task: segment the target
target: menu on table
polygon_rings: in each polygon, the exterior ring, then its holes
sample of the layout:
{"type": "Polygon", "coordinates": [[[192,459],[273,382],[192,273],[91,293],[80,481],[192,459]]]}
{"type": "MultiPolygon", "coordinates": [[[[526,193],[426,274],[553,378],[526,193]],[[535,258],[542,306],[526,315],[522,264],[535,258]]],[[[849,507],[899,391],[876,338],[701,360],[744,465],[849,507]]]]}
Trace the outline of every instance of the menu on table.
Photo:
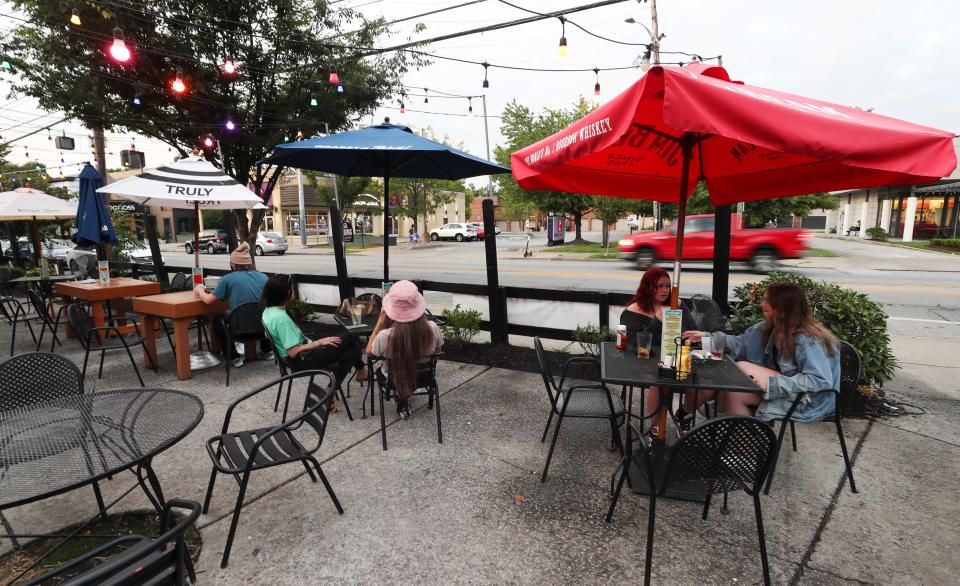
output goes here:
{"type": "Polygon", "coordinates": [[[109,265],[109,261],[98,261],[98,269],[99,281],[101,285],[105,285],[109,284],[110,278],[109,265]]]}
{"type": "Polygon", "coordinates": [[[681,335],[682,331],[682,315],[683,311],[679,309],[664,310],[663,316],[662,335],[660,346],[662,363],[665,367],[676,368],[676,360],[677,348],[675,339],[681,335]]]}
{"type": "Polygon", "coordinates": [[[199,285],[203,286],[203,272],[202,267],[192,267],[192,275],[193,285],[195,286],[199,285]]]}

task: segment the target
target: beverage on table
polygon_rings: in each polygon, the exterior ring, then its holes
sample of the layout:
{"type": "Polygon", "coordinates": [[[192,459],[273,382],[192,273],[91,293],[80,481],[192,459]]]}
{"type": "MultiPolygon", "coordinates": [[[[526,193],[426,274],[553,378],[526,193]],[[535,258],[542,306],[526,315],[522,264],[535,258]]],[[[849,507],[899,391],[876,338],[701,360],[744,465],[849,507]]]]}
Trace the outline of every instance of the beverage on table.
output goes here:
{"type": "Polygon", "coordinates": [[[637,357],[641,359],[647,359],[651,356],[652,333],[647,331],[641,331],[636,334],[636,341],[637,357]]]}
{"type": "Polygon", "coordinates": [[[355,304],[351,306],[351,317],[353,325],[360,325],[362,321],[363,306],[359,304],[355,304]]]}

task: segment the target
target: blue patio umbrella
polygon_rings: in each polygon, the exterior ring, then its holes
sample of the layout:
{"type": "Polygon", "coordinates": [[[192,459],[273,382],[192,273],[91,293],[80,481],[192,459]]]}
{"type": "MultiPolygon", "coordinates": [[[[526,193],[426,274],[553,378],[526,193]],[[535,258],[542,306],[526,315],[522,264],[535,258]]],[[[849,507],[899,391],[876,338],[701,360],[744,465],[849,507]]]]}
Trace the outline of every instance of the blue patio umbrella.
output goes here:
{"type": "Polygon", "coordinates": [[[389,235],[390,217],[389,181],[391,177],[447,179],[454,180],[483,175],[509,173],[510,169],[454,148],[414,134],[409,127],[389,124],[389,118],[383,124],[312,139],[277,145],[271,156],[260,162],[281,166],[314,170],[338,175],[366,177],[375,176],[384,178],[384,281],[388,280],[389,235]]]}
{"type": "Polygon", "coordinates": [[[71,237],[72,241],[79,245],[93,245],[101,249],[103,244],[116,244],[117,238],[110,214],[102,195],[97,193],[97,189],[103,186],[103,182],[99,173],[90,165],[86,164],[79,176],[79,202],[76,219],[75,232],[71,237]]]}

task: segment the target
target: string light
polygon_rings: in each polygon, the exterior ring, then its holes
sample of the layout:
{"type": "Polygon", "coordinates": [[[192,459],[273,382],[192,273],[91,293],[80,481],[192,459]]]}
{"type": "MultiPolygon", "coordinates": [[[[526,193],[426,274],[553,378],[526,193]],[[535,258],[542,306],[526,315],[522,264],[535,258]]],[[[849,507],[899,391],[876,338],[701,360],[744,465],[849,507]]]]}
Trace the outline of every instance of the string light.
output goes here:
{"type": "Polygon", "coordinates": [[[224,125],[226,130],[231,132],[236,130],[237,126],[237,125],[233,120],[233,119],[228,117],[225,122],[224,125]]]}
{"type": "Polygon", "coordinates": [[[559,42],[559,55],[562,57],[566,57],[568,53],[567,40],[565,36],[565,25],[566,19],[562,16],[559,17],[562,27],[562,35],[559,42]]]}
{"type": "Polygon", "coordinates": [[[141,100],[139,96],[139,94],[135,94],[134,98],[132,100],[132,104],[136,106],[140,106],[141,104],[141,100]]]}
{"type": "Polygon", "coordinates": [[[482,65],[484,68],[484,79],[482,83],[482,91],[483,95],[487,95],[489,90],[488,69],[490,64],[486,62],[483,62],[482,65]]]}
{"type": "Polygon", "coordinates": [[[82,26],[82,21],[79,9],[75,7],[71,10],[71,15],[69,19],[70,24],[77,26],[82,26]]]}
{"type": "Polygon", "coordinates": [[[468,97],[468,117],[470,118],[474,118],[475,116],[472,106],[472,97],[468,97]]]}
{"type": "Polygon", "coordinates": [[[222,64],[221,68],[225,76],[230,77],[234,77],[237,73],[237,66],[235,62],[229,57],[227,57],[222,64]]]}
{"type": "Polygon", "coordinates": [[[130,61],[132,54],[125,42],[124,33],[122,29],[117,25],[113,30],[113,41],[110,47],[109,52],[113,60],[121,64],[125,64],[130,61]]]}
{"type": "Polygon", "coordinates": [[[640,69],[645,73],[649,71],[651,66],[651,62],[650,60],[651,54],[651,50],[648,46],[642,57],[640,65],[640,69]]]}
{"type": "Polygon", "coordinates": [[[310,106],[312,107],[316,107],[318,106],[318,102],[316,98],[312,96],[311,97],[310,102],[310,106]]]}
{"type": "Polygon", "coordinates": [[[599,106],[601,99],[601,90],[599,80],[599,69],[595,67],[594,71],[596,78],[596,82],[594,88],[594,93],[593,102],[595,106],[599,106]]]}
{"type": "Polygon", "coordinates": [[[406,111],[404,103],[405,95],[406,97],[405,91],[401,90],[400,109],[400,113],[404,115],[406,111]]]}
{"type": "Polygon", "coordinates": [[[3,57],[0,61],[0,69],[2,69],[6,71],[12,71],[12,66],[10,62],[8,61],[6,57],[3,57]]]}
{"type": "Polygon", "coordinates": [[[182,73],[179,67],[176,71],[175,77],[170,83],[170,87],[173,92],[178,95],[184,94],[187,90],[187,85],[182,78],[182,73]]]}
{"type": "Polygon", "coordinates": [[[344,93],[344,86],[341,84],[337,84],[336,91],[340,94],[344,93]]]}
{"type": "Polygon", "coordinates": [[[338,74],[336,64],[330,66],[330,71],[328,80],[330,84],[339,84],[340,80],[338,74]]]}
{"type": "Polygon", "coordinates": [[[303,139],[304,138],[304,134],[301,129],[300,131],[298,128],[296,135],[296,138],[298,141],[303,139]]]}
{"type": "Polygon", "coordinates": [[[52,141],[52,138],[51,133],[49,127],[47,130],[48,135],[47,137],[48,141],[52,141]]]}

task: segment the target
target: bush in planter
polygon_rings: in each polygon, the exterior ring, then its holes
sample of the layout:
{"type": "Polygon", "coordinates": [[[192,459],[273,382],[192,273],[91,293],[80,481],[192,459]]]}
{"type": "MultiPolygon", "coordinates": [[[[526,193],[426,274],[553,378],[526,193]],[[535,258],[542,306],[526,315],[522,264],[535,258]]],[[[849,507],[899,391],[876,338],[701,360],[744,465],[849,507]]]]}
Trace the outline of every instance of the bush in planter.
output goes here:
{"type": "Polygon", "coordinates": [[[888,238],[888,233],[883,228],[877,227],[871,227],[866,230],[866,233],[869,239],[877,241],[886,241],[888,238]]]}
{"type": "Polygon", "coordinates": [[[772,273],[762,281],[741,285],[734,290],[733,314],[730,319],[736,331],[741,331],[763,319],[760,303],[768,286],[777,283],[796,283],[803,289],[814,313],[838,338],[848,342],[858,350],[863,361],[863,383],[880,385],[893,378],[897,363],[890,349],[890,341],[886,331],[887,316],[880,305],[869,299],[867,295],[824,282],[815,282],[805,276],[781,273],[772,273]]]}
{"type": "Polygon", "coordinates": [[[609,330],[603,332],[596,326],[591,325],[583,326],[578,325],[573,334],[573,338],[580,346],[586,354],[598,359],[600,358],[600,353],[601,343],[615,340],[615,334],[609,330]]]}
{"type": "Polygon", "coordinates": [[[286,305],[286,309],[291,318],[298,324],[308,321],[309,317],[313,312],[313,310],[310,304],[300,299],[291,299],[286,305]]]}
{"type": "Polygon", "coordinates": [[[444,338],[444,345],[449,349],[455,350],[463,347],[470,342],[479,333],[482,319],[482,313],[476,310],[461,310],[458,303],[454,309],[443,309],[442,314],[446,321],[441,327],[444,338]]]}
{"type": "Polygon", "coordinates": [[[932,238],[931,241],[931,246],[945,248],[960,251],[960,238],[932,238]]]}

